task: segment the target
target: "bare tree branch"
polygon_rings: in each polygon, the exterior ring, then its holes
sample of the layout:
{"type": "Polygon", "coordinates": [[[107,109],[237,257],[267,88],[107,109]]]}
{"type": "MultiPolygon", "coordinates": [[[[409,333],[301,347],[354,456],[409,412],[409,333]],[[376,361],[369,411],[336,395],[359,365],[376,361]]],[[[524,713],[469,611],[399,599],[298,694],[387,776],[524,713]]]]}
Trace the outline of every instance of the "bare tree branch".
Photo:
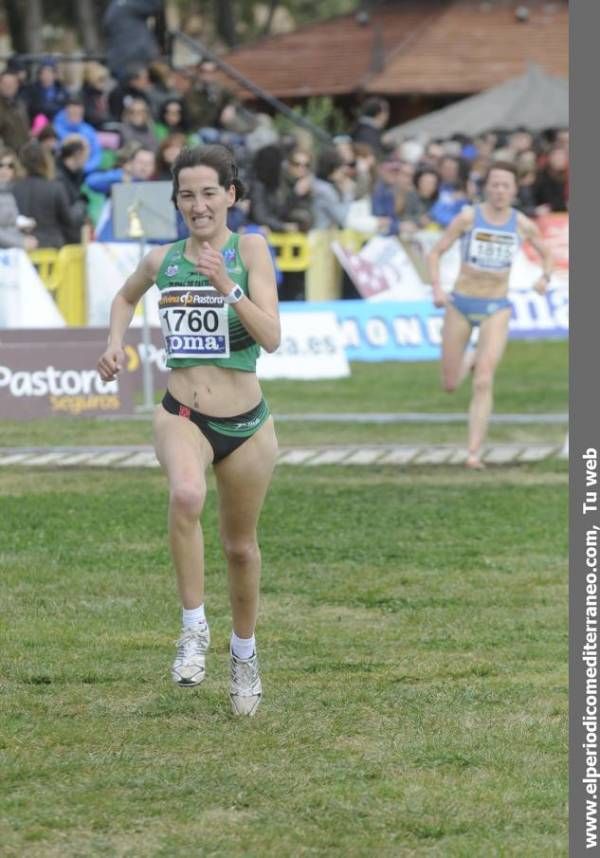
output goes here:
{"type": "Polygon", "coordinates": [[[42,0],[28,0],[25,4],[22,12],[25,28],[25,42],[28,53],[42,53],[44,48],[42,32],[43,22],[43,15],[42,0]]]}
{"type": "Polygon", "coordinates": [[[218,34],[225,42],[230,47],[235,47],[238,43],[236,24],[236,20],[231,0],[214,0],[214,9],[216,29],[218,34]]]}
{"type": "Polygon", "coordinates": [[[270,33],[273,20],[275,12],[279,5],[279,0],[271,0],[269,7],[268,15],[263,28],[262,35],[269,35],[270,33]]]}
{"type": "Polygon", "coordinates": [[[84,49],[86,53],[98,53],[100,46],[100,38],[98,28],[98,22],[99,20],[93,0],[79,0],[75,4],[76,13],[79,30],[82,40],[84,49]]]}
{"type": "Polygon", "coordinates": [[[6,17],[11,39],[12,47],[15,53],[27,53],[27,46],[25,38],[23,14],[23,3],[18,0],[5,0],[6,17]]]}

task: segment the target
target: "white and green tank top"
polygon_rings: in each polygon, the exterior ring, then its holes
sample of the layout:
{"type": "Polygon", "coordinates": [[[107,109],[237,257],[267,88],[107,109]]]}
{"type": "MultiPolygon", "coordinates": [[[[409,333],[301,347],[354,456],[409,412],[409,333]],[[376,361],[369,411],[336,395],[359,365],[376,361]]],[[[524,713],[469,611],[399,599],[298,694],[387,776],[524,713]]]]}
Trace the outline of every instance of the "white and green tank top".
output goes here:
{"type": "MultiPolygon", "coordinates": [[[[227,305],[220,294],[209,281],[184,254],[185,239],[173,244],[167,252],[156,279],[157,286],[160,291],[159,314],[167,355],[167,366],[171,368],[188,367],[208,364],[241,371],[254,372],[260,347],[244,327],[235,310],[235,305],[227,305]]],[[[248,272],[239,253],[239,234],[232,233],[221,251],[229,278],[248,295],[248,272]]]]}

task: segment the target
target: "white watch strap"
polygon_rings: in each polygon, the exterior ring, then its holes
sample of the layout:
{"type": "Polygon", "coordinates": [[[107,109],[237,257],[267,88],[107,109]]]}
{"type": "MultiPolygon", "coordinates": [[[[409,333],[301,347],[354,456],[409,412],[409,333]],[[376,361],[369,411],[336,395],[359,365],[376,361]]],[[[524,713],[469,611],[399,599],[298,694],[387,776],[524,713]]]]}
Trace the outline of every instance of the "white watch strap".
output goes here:
{"type": "Polygon", "coordinates": [[[239,285],[236,285],[228,294],[223,296],[224,303],[229,304],[234,304],[238,302],[243,298],[245,293],[239,285]]]}

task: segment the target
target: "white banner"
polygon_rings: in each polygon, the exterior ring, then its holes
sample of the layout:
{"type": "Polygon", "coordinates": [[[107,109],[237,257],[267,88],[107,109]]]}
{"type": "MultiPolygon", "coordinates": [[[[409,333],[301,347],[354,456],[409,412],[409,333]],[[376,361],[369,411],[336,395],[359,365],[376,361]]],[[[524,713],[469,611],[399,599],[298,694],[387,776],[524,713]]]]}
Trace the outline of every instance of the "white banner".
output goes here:
{"type": "Polygon", "coordinates": [[[397,238],[377,236],[368,241],[358,253],[349,252],[338,242],[332,242],[332,248],[339,261],[356,286],[359,293],[363,298],[370,300],[423,300],[429,296],[431,290],[423,282],[405,249],[397,238]]]}
{"type": "Polygon", "coordinates": [[[257,365],[258,378],[271,379],[280,378],[299,379],[336,378],[350,376],[350,368],[337,318],[334,312],[296,312],[286,313],[282,306],[281,319],[282,335],[280,347],[273,353],[262,352],[257,365]]]}
{"type": "MultiPolygon", "coordinates": [[[[87,325],[92,326],[108,326],[112,300],[125,281],[136,268],[141,260],[141,248],[139,243],[110,243],[92,242],[87,246],[86,259],[87,305],[88,310],[87,325]]],[[[146,294],[146,303],[150,325],[159,326],[158,306],[159,290],[154,285],[146,294]]],[[[142,305],[140,301],[131,324],[134,328],[142,325],[142,305]]],[[[152,248],[147,245],[144,254],[152,248]]]]}
{"type": "Polygon", "coordinates": [[[42,328],[65,327],[64,319],[25,251],[15,248],[0,251],[0,328],[42,328]]]}
{"type": "MultiPolygon", "coordinates": [[[[349,251],[336,242],[332,242],[332,249],[356,286],[362,297],[372,301],[402,301],[431,300],[431,287],[424,281],[403,245],[397,238],[376,236],[368,241],[358,253],[349,251]]],[[[541,265],[530,258],[521,246],[513,263],[509,280],[509,293],[513,294],[531,290],[542,271],[541,265]]],[[[448,292],[452,290],[459,273],[461,257],[459,240],[440,259],[440,285],[448,292]]],[[[430,250],[439,240],[441,233],[427,230],[423,230],[415,234],[410,243],[414,250],[413,257],[419,259],[419,267],[425,272],[425,259],[430,250]]],[[[551,286],[555,288],[568,291],[568,271],[556,267],[551,286]]]]}

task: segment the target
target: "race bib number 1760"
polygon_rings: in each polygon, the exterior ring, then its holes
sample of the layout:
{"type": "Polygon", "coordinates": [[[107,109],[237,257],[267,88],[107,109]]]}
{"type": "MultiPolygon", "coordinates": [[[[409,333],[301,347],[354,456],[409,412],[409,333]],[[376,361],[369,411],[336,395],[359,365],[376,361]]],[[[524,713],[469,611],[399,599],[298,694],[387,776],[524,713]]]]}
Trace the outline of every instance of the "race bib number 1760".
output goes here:
{"type": "Polygon", "coordinates": [[[211,286],[186,289],[174,287],[162,290],[159,301],[159,314],[166,350],[167,359],[172,358],[183,359],[226,358],[230,355],[229,332],[227,313],[228,307],[224,303],[221,295],[211,286]]]}

